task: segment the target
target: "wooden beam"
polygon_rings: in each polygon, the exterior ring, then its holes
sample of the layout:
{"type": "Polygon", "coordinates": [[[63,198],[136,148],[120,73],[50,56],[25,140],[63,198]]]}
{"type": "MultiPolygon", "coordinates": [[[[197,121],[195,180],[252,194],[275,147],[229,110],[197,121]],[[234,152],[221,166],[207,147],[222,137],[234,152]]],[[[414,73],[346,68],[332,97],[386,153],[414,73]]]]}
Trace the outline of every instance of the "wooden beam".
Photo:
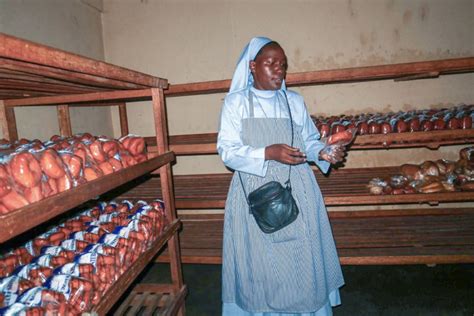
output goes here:
{"type": "Polygon", "coordinates": [[[230,86],[231,80],[218,80],[216,81],[198,82],[182,84],[170,84],[168,89],[164,92],[168,96],[192,95],[197,94],[205,94],[212,93],[227,92],[230,86]]]}
{"type": "MultiPolygon", "coordinates": [[[[294,86],[309,85],[372,80],[405,78],[418,79],[415,75],[421,75],[420,78],[436,76],[445,74],[474,71],[474,57],[469,57],[465,58],[461,58],[418,62],[383,65],[327,70],[312,71],[289,74],[287,74],[286,80],[287,86],[294,86]]],[[[231,80],[219,80],[217,81],[199,82],[184,84],[170,84],[169,89],[165,92],[167,96],[172,96],[226,92],[229,90],[231,80]]]]}
{"type": "MultiPolygon", "coordinates": [[[[444,254],[436,255],[432,254],[430,255],[390,255],[372,256],[368,255],[352,256],[340,255],[339,258],[341,265],[395,265],[436,264],[459,264],[474,263],[474,255],[465,255],[461,254],[457,255],[442,255],[444,254]]],[[[222,264],[222,258],[221,254],[222,250],[216,250],[214,255],[206,256],[205,254],[201,255],[188,254],[188,249],[183,251],[182,262],[184,264],[222,264]]],[[[163,263],[169,263],[169,257],[167,253],[164,253],[156,259],[156,262],[163,263]]]]}
{"type": "MultiPolygon", "coordinates": [[[[166,114],[166,107],[163,90],[162,89],[152,88],[152,100],[154,117],[157,148],[158,153],[161,154],[169,150],[167,134],[168,135],[167,119],[166,114]]],[[[166,164],[159,169],[160,173],[160,181],[163,200],[165,204],[165,209],[168,219],[173,220],[177,218],[176,212],[172,172],[170,164],[166,164]]],[[[170,251],[170,270],[173,283],[180,288],[183,286],[183,277],[181,267],[181,259],[178,234],[174,234],[168,241],[168,248],[170,251]]]]}
{"type": "Polygon", "coordinates": [[[118,104],[120,122],[121,134],[123,136],[128,135],[129,133],[128,119],[127,112],[127,108],[125,103],[118,104]]]}
{"type": "MultiPolygon", "coordinates": [[[[104,101],[122,100],[139,99],[149,99],[151,96],[151,89],[143,89],[141,90],[125,90],[79,94],[55,96],[51,96],[31,98],[17,99],[4,100],[5,106],[9,107],[22,106],[57,105],[60,104],[81,103],[85,102],[104,101]]],[[[93,105],[102,105],[107,106],[111,104],[101,103],[95,104],[93,105]]]]}
{"type": "MultiPolygon", "coordinates": [[[[51,78],[45,75],[46,74],[40,75],[34,73],[30,73],[23,71],[12,70],[2,67],[6,60],[0,58],[0,78],[3,79],[15,80],[18,81],[32,83],[39,83],[43,84],[56,85],[68,87],[76,87],[87,88],[89,92],[94,92],[90,90],[95,90],[99,91],[103,90],[107,90],[107,88],[98,86],[91,87],[90,82],[88,84],[78,83],[73,82],[69,79],[68,81],[51,78]]],[[[141,86],[142,89],[147,87],[141,86]]],[[[7,60],[8,62],[12,62],[11,60],[7,60]]]]}
{"type": "Polygon", "coordinates": [[[57,107],[58,119],[60,134],[61,136],[65,136],[67,137],[72,136],[72,127],[69,109],[69,105],[58,105],[57,107]]]}
{"type": "Polygon", "coordinates": [[[33,95],[32,92],[28,90],[20,90],[16,89],[14,90],[8,89],[4,89],[0,87],[0,100],[2,100],[17,99],[26,98],[36,96],[34,97],[45,96],[49,96],[54,95],[53,93],[41,92],[35,92],[33,95]]]}
{"type": "Polygon", "coordinates": [[[67,94],[88,93],[102,91],[106,90],[104,88],[86,87],[78,85],[74,86],[69,84],[70,85],[64,85],[60,83],[36,82],[26,80],[10,79],[6,79],[0,78],[0,85],[3,89],[20,90],[24,90],[31,91],[31,94],[35,94],[37,92],[45,92],[55,94],[67,94]]]}
{"type": "Polygon", "coordinates": [[[81,73],[71,72],[66,70],[45,66],[14,60],[0,58],[0,68],[2,72],[6,69],[26,74],[30,76],[33,75],[44,78],[52,78],[64,82],[68,81],[77,84],[89,85],[111,89],[140,89],[147,88],[147,86],[128,82],[124,82],[112,79],[81,73]]]}
{"type": "Polygon", "coordinates": [[[57,49],[0,33],[0,56],[2,57],[34,63],[67,70],[82,73],[128,82],[142,84],[151,87],[167,88],[167,80],[134,71],[107,63],[57,49]]]}
{"type": "Polygon", "coordinates": [[[1,100],[0,101],[0,121],[2,125],[3,138],[7,139],[11,142],[18,140],[18,135],[14,110],[13,108],[9,108],[5,106],[5,101],[1,100]]]}
{"type": "Polygon", "coordinates": [[[175,290],[178,290],[174,284],[166,284],[146,283],[141,283],[136,285],[133,289],[134,292],[142,292],[169,293],[173,293],[177,291],[175,290]]]}

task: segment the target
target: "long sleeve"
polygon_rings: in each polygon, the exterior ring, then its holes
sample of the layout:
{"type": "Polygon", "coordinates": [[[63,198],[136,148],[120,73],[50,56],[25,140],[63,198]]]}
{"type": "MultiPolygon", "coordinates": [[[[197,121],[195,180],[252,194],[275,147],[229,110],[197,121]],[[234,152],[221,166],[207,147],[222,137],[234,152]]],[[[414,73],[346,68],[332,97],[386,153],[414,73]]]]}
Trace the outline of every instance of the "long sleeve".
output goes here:
{"type": "Polygon", "coordinates": [[[268,163],[265,159],[265,148],[256,148],[249,146],[243,144],[241,137],[242,126],[241,122],[247,108],[244,106],[245,98],[234,95],[231,95],[225,98],[221,113],[218,133],[217,148],[219,154],[225,165],[232,169],[252,174],[263,177],[266,174],[268,163]]]}
{"type": "Polygon", "coordinates": [[[307,111],[306,107],[303,102],[302,132],[302,136],[305,144],[305,148],[308,160],[314,162],[323,173],[327,173],[330,167],[330,163],[324,160],[319,159],[319,155],[320,151],[324,148],[325,144],[319,140],[320,138],[320,134],[309,115],[307,111]]]}

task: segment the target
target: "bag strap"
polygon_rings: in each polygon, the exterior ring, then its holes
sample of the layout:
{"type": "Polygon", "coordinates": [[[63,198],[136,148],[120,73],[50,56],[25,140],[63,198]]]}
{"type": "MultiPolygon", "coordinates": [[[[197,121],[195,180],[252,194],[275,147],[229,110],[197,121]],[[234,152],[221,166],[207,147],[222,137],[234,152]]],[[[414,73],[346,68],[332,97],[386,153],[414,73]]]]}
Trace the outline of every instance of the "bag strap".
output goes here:
{"type": "MultiPolygon", "coordinates": [[[[282,90],[284,95],[288,110],[291,127],[291,147],[293,147],[294,139],[294,130],[292,116],[286,91],[282,90]]],[[[250,206],[250,204],[247,193],[246,193],[240,171],[237,171],[239,176],[240,181],[244,194],[244,195],[249,206],[250,206]]],[[[253,94],[249,88],[249,112],[250,110],[253,117],[253,94]]],[[[290,163],[289,167],[288,180],[284,183],[287,187],[291,188],[290,175],[291,177],[291,169],[292,165],[290,163]]],[[[277,97],[278,99],[278,94],[277,97]]]]}
{"type": "MultiPolygon", "coordinates": [[[[244,195],[248,205],[249,205],[249,209],[251,205],[250,204],[250,200],[249,202],[248,196],[244,187],[243,181],[241,177],[241,174],[238,170],[237,172],[239,176],[240,181],[244,195]]],[[[250,213],[252,213],[251,210],[250,208],[250,213]]]]}
{"type": "MultiPolygon", "coordinates": [[[[292,116],[286,91],[284,90],[282,90],[285,97],[285,99],[287,106],[290,120],[291,126],[291,147],[293,147],[294,139],[294,130],[292,116]]],[[[290,163],[289,170],[288,178],[287,182],[284,182],[288,185],[287,186],[291,187],[290,178],[292,165],[290,163]]]]}

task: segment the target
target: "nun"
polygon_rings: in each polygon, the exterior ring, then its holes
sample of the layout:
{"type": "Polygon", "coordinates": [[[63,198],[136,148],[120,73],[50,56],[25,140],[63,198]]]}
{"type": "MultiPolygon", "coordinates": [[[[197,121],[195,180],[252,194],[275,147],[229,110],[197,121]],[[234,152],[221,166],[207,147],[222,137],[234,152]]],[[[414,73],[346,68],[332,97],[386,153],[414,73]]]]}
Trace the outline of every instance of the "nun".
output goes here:
{"type": "Polygon", "coordinates": [[[332,315],[332,307],[340,304],[339,288],[345,284],[322,194],[309,163],[314,163],[323,173],[327,173],[331,165],[341,161],[344,155],[344,147],[334,146],[328,150],[306,109],[302,95],[286,89],[285,80],[287,65],[287,58],[281,46],[276,42],[264,37],[254,37],[244,48],[233,76],[230,89],[224,100],[220,117],[217,146],[218,152],[225,165],[234,171],[225,206],[223,249],[222,284],[223,315],[309,315],[313,316],[332,315]],[[248,193],[271,181],[286,182],[289,177],[293,197],[300,213],[292,223],[273,233],[266,233],[262,231],[250,211],[247,197],[248,193]]]}

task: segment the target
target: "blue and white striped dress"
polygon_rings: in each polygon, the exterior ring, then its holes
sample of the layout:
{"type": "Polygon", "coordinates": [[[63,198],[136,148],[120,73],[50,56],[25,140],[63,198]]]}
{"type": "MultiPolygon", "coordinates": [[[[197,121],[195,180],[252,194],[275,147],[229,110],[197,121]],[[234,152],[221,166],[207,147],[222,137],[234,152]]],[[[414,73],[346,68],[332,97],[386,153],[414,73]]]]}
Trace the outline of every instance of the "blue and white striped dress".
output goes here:
{"type": "MultiPolygon", "coordinates": [[[[223,314],[228,315],[306,315],[332,315],[331,307],[340,303],[338,288],[344,284],[342,273],[324,203],[320,190],[310,166],[306,163],[291,167],[291,179],[292,191],[300,211],[297,220],[283,229],[272,234],[265,234],[259,228],[249,210],[237,172],[231,182],[225,209],[222,282],[223,314]]],[[[262,91],[250,88],[255,95],[256,102],[251,106],[248,101],[248,89],[229,94],[222,110],[218,146],[221,157],[226,157],[225,152],[230,146],[235,148],[238,144],[225,141],[230,129],[234,129],[239,136],[243,147],[252,148],[264,148],[269,145],[280,143],[291,144],[291,127],[285,100],[282,91],[262,91]],[[234,117],[240,114],[240,121],[234,117]]],[[[317,132],[307,114],[301,96],[288,90],[288,97],[293,117],[294,137],[294,145],[307,153],[308,159],[317,156],[322,147],[321,143],[309,141],[320,135],[308,135],[308,130],[317,132]]],[[[265,161],[263,176],[244,167],[240,169],[246,192],[250,192],[270,181],[276,180],[284,183],[287,179],[289,166],[275,161],[265,161]]]]}

